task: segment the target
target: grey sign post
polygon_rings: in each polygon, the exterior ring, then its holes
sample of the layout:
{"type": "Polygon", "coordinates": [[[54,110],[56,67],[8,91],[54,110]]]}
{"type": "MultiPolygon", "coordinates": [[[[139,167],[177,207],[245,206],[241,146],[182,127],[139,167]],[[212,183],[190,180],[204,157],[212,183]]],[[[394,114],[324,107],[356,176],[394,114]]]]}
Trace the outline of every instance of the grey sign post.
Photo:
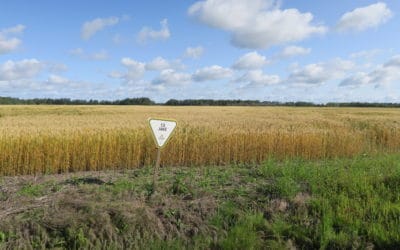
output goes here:
{"type": "Polygon", "coordinates": [[[177,125],[176,121],[171,119],[167,119],[149,118],[148,120],[156,146],[157,150],[157,154],[156,161],[154,168],[153,177],[153,192],[157,191],[156,190],[156,185],[158,174],[158,169],[160,165],[161,157],[161,149],[166,145],[169,140],[172,133],[177,125]]]}

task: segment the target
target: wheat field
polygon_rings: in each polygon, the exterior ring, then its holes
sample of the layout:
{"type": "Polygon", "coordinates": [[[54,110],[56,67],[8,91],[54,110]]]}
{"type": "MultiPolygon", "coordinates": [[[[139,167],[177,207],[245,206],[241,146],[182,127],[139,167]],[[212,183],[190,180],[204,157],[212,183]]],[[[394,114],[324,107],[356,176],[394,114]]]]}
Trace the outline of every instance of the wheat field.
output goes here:
{"type": "Polygon", "coordinates": [[[379,108],[313,108],[281,107],[177,107],[155,106],[0,106],[0,175],[17,175],[47,173],[56,173],[91,170],[135,168],[153,164],[155,160],[156,150],[147,121],[148,117],[177,119],[178,126],[169,143],[162,151],[161,166],[191,166],[241,164],[259,163],[269,158],[281,159],[292,158],[317,159],[326,159],[338,157],[351,157],[359,155],[400,152],[400,110],[379,108]]]}

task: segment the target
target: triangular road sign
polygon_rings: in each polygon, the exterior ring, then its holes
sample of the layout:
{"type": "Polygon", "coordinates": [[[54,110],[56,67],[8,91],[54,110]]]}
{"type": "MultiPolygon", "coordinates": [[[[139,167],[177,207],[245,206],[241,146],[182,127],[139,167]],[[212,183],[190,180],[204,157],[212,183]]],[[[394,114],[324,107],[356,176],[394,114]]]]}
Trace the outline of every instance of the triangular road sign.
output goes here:
{"type": "Polygon", "coordinates": [[[149,120],[149,124],[152,131],[153,137],[155,141],[157,148],[161,148],[166,145],[167,142],[175,128],[177,124],[177,122],[173,120],[163,119],[150,118],[149,120]]]}

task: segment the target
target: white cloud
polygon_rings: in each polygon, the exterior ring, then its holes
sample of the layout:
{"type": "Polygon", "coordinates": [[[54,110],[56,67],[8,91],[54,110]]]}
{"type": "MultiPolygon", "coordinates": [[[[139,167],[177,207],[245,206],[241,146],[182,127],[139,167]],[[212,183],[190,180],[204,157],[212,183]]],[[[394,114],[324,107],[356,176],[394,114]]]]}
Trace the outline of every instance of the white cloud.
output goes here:
{"type": "Polygon", "coordinates": [[[127,57],[121,59],[121,63],[124,67],[125,65],[126,70],[124,73],[116,71],[111,71],[113,72],[109,73],[109,77],[114,78],[124,79],[127,83],[139,80],[144,74],[145,72],[145,63],[139,62],[127,57]]]}
{"type": "Polygon", "coordinates": [[[355,59],[359,58],[368,59],[366,60],[370,59],[375,56],[382,52],[382,50],[378,49],[375,49],[371,50],[366,50],[355,52],[350,54],[350,58],[355,59]]]}
{"type": "Polygon", "coordinates": [[[349,77],[342,80],[339,86],[353,86],[353,87],[357,86],[374,84],[377,87],[384,85],[389,84],[396,81],[400,81],[400,55],[394,56],[384,64],[378,66],[372,71],[368,73],[363,72],[359,72],[349,77]]]}
{"type": "Polygon", "coordinates": [[[124,78],[124,74],[118,71],[111,71],[108,75],[109,77],[114,78],[124,78]]]}
{"type": "Polygon", "coordinates": [[[161,71],[160,75],[152,81],[153,84],[158,85],[178,86],[189,84],[191,81],[191,75],[186,73],[182,73],[176,72],[177,71],[170,69],[165,70],[161,71]]]}
{"type": "Polygon", "coordinates": [[[139,62],[129,58],[122,58],[121,62],[127,69],[127,71],[125,75],[124,76],[125,79],[130,80],[136,80],[140,78],[144,75],[145,71],[145,64],[141,62],[139,62]]]}
{"type": "Polygon", "coordinates": [[[369,83],[371,84],[375,84],[376,87],[392,83],[392,82],[400,80],[400,67],[387,67],[383,66],[385,67],[379,68],[370,73],[369,75],[371,78],[369,83]]]}
{"type": "Polygon", "coordinates": [[[7,93],[7,95],[15,96],[23,98],[31,98],[35,97],[44,98],[61,98],[84,99],[102,99],[105,97],[109,99],[115,99],[114,88],[110,88],[110,84],[71,80],[65,77],[55,74],[49,74],[45,80],[29,79],[17,79],[9,81],[0,81],[0,89],[2,93],[7,93]]]}
{"type": "Polygon", "coordinates": [[[387,7],[385,3],[379,2],[365,7],[357,8],[350,12],[343,14],[338,23],[336,27],[338,31],[362,31],[367,29],[376,27],[388,21],[393,15],[391,10],[387,7]]]}
{"type": "Polygon", "coordinates": [[[17,35],[22,34],[25,28],[25,26],[20,24],[19,25],[1,30],[0,31],[0,55],[3,54],[11,52],[15,50],[19,47],[22,42],[21,40],[15,37],[10,37],[10,35],[17,35]]]}
{"type": "Polygon", "coordinates": [[[235,69],[240,69],[238,70],[247,69],[258,69],[263,67],[269,63],[265,56],[263,56],[254,51],[246,54],[242,56],[236,61],[232,67],[235,69]]]}
{"type": "Polygon", "coordinates": [[[196,59],[202,56],[204,52],[204,48],[202,46],[199,46],[195,47],[190,47],[186,48],[184,55],[184,57],[196,59]]]}
{"type": "Polygon", "coordinates": [[[400,55],[395,55],[397,56],[393,56],[389,61],[384,64],[384,67],[396,67],[400,68],[400,55]]]}
{"type": "Polygon", "coordinates": [[[3,54],[8,53],[12,51],[16,50],[21,43],[21,40],[20,40],[16,38],[7,38],[0,35],[0,54],[3,54]]]}
{"type": "Polygon", "coordinates": [[[340,86],[356,86],[369,84],[371,80],[370,76],[367,73],[363,72],[358,72],[352,76],[348,77],[341,81],[340,86]]]}
{"type": "Polygon", "coordinates": [[[165,90],[166,89],[165,85],[150,85],[146,87],[145,90],[152,92],[160,92],[165,90]]]}
{"type": "Polygon", "coordinates": [[[57,73],[62,72],[64,72],[68,70],[68,66],[62,63],[58,63],[50,62],[51,63],[46,63],[46,65],[47,69],[51,72],[57,73]]]}
{"type": "Polygon", "coordinates": [[[43,97],[46,95],[54,96],[65,95],[71,94],[73,89],[78,91],[84,91],[85,82],[73,82],[68,79],[57,74],[50,74],[46,80],[39,80],[36,78],[47,72],[52,72],[66,70],[66,65],[58,63],[46,62],[42,62],[36,59],[25,59],[20,61],[8,61],[1,65],[0,66],[0,86],[2,92],[17,93],[20,95],[28,94],[29,95],[36,94],[36,96],[43,97]]]}
{"type": "Polygon", "coordinates": [[[22,34],[26,27],[23,25],[19,24],[13,27],[7,28],[0,31],[0,34],[6,35],[13,34],[15,35],[22,34]]]}
{"type": "Polygon", "coordinates": [[[236,82],[241,82],[246,83],[246,87],[245,85],[244,88],[253,87],[263,87],[271,85],[275,85],[281,83],[281,78],[277,75],[268,75],[264,74],[262,70],[252,70],[247,72],[242,76],[240,78],[236,79],[236,82]]]}
{"type": "Polygon", "coordinates": [[[88,58],[92,60],[97,60],[95,61],[103,60],[107,60],[109,57],[108,52],[106,50],[102,50],[97,52],[96,52],[90,55],[89,56],[88,58]]]}
{"type": "Polygon", "coordinates": [[[146,64],[146,70],[154,70],[158,71],[171,68],[170,65],[170,63],[165,59],[161,57],[156,57],[150,62],[146,64]]]}
{"type": "Polygon", "coordinates": [[[328,29],[321,25],[316,25],[312,24],[313,16],[311,13],[302,13],[296,9],[279,9],[279,1],[271,0],[250,0],[246,1],[234,0],[207,0],[205,1],[199,1],[192,5],[188,10],[188,14],[192,17],[209,26],[227,31],[231,34],[231,41],[234,46],[255,49],[267,48],[271,46],[289,42],[299,41],[305,39],[314,34],[322,34],[328,29]]]}
{"type": "Polygon", "coordinates": [[[161,27],[160,30],[154,30],[151,28],[147,27],[143,27],[139,33],[138,36],[138,41],[142,43],[144,43],[149,40],[165,40],[169,38],[170,36],[170,32],[168,26],[168,21],[167,19],[163,19],[160,23],[161,27]]]}
{"type": "Polygon", "coordinates": [[[185,68],[184,67],[179,60],[169,61],[161,57],[157,57],[148,63],[137,61],[133,59],[125,57],[121,59],[121,64],[126,68],[126,72],[113,71],[108,74],[109,77],[114,78],[124,79],[126,83],[131,83],[136,82],[142,78],[147,71],[161,71],[165,74],[171,70],[175,72],[174,70],[185,68]]]}
{"type": "Polygon", "coordinates": [[[76,49],[71,49],[69,52],[69,54],[76,56],[80,56],[84,55],[84,50],[81,48],[74,48],[76,49]]]}
{"type": "Polygon", "coordinates": [[[198,70],[192,75],[192,79],[195,81],[200,82],[206,81],[217,80],[231,77],[233,73],[231,69],[220,67],[222,66],[217,65],[213,65],[213,66],[203,68],[198,70]]]}
{"type": "Polygon", "coordinates": [[[146,70],[155,71],[159,71],[167,69],[179,69],[183,68],[183,65],[177,60],[171,62],[161,57],[156,57],[151,61],[147,63],[146,64],[145,66],[146,70]]]}
{"type": "Polygon", "coordinates": [[[301,69],[293,72],[289,77],[289,81],[296,84],[320,84],[330,79],[331,78],[330,74],[325,74],[327,73],[327,69],[320,64],[310,64],[301,69]]]}
{"type": "Polygon", "coordinates": [[[95,89],[101,86],[96,86],[91,83],[83,81],[75,81],[59,75],[52,74],[49,75],[47,80],[40,82],[35,82],[29,87],[36,90],[49,91],[53,93],[58,95],[66,93],[70,94],[75,91],[82,92],[89,95],[89,92],[93,91],[91,88],[95,89]]]}
{"type": "Polygon", "coordinates": [[[62,77],[61,76],[52,74],[52,75],[49,76],[47,81],[49,84],[53,84],[58,85],[66,84],[70,83],[70,80],[66,78],[62,77]]]}
{"type": "Polygon", "coordinates": [[[26,59],[24,60],[18,61],[14,61],[10,60],[5,62],[4,64],[0,65],[0,81],[8,81],[24,79],[28,79],[34,77],[40,73],[43,68],[43,63],[42,63],[36,59],[26,59]]]}
{"type": "Polygon", "coordinates": [[[107,51],[103,49],[97,52],[91,53],[87,53],[81,48],[76,48],[69,51],[69,54],[79,57],[79,58],[87,60],[100,61],[109,59],[109,56],[107,51]]]}
{"type": "Polygon", "coordinates": [[[119,17],[110,17],[108,18],[97,18],[93,20],[85,22],[83,25],[81,29],[81,38],[84,40],[88,40],[98,32],[104,29],[104,28],[116,25],[119,21],[119,17]]]}
{"type": "Polygon", "coordinates": [[[295,56],[306,55],[310,53],[311,52],[311,48],[306,48],[298,46],[286,46],[281,53],[281,56],[286,57],[291,57],[295,56]]]}
{"type": "Polygon", "coordinates": [[[339,79],[345,75],[348,72],[354,68],[355,64],[351,61],[339,59],[336,59],[328,62],[309,64],[303,67],[293,69],[287,80],[287,83],[300,86],[317,86],[325,83],[331,80],[339,79]]]}

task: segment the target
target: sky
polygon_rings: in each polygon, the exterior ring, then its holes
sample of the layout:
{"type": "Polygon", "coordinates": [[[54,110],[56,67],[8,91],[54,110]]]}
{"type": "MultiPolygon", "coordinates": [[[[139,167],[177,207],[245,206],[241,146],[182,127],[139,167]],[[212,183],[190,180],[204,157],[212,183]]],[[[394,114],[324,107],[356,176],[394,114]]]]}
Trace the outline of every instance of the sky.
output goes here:
{"type": "Polygon", "coordinates": [[[158,102],[164,102],[170,99],[245,99],[267,101],[306,101],[318,103],[335,102],[400,102],[400,0],[379,1],[365,0],[346,1],[272,0],[205,0],[131,1],[127,0],[107,1],[1,0],[0,5],[0,96],[24,98],[59,98],[113,100],[126,98],[147,97],[158,102]]]}

